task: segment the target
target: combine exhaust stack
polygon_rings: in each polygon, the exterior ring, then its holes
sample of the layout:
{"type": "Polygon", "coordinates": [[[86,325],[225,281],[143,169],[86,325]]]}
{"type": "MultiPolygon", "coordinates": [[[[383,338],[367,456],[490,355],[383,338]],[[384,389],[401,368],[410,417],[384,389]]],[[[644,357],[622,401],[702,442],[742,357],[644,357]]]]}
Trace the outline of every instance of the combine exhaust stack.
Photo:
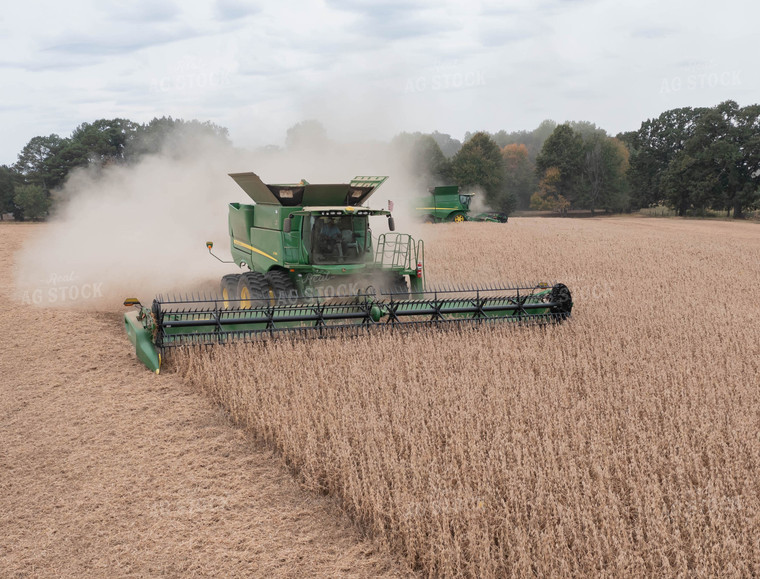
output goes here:
{"type": "Polygon", "coordinates": [[[410,298],[405,294],[364,295],[326,299],[314,298],[306,303],[288,304],[273,304],[268,299],[246,300],[245,307],[240,300],[226,306],[224,298],[195,297],[175,298],[157,297],[150,308],[128,302],[138,306],[138,311],[125,315],[127,331],[137,350],[138,356],[150,370],[159,373],[164,352],[168,349],[184,345],[211,345],[297,334],[304,337],[324,337],[351,331],[385,330],[413,326],[436,326],[467,323],[474,324],[505,322],[524,324],[558,323],[570,316],[573,304],[570,292],[562,283],[551,286],[473,289],[457,288],[419,292],[410,298]]]}

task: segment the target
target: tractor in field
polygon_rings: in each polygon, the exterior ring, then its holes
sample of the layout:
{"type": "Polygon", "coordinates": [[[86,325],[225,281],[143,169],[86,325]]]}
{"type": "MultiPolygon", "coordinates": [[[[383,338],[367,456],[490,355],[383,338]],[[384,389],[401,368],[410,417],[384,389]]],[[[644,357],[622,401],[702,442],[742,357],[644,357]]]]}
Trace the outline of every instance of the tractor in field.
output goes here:
{"type": "Polygon", "coordinates": [[[485,212],[474,215],[470,215],[470,206],[475,193],[459,191],[459,186],[453,185],[434,187],[429,189],[429,195],[415,199],[414,204],[415,213],[423,222],[430,223],[475,221],[507,223],[508,218],[506,214],[498,212],[485,212]]]}
{"type": "Polygon", "coordinates": [[[311,184],[304,180],[294,184],[265,184],[255,173],[230,174],[255,204],[229,203],[230,261],[224,261],[213,253],[213,241],[206,242],[209,253],[215,258],[245,271],[222,276],[219,295],[155,297],[151,307],[144,306],[135,298],[128,298],[123,305],[137,307],[124,315],[125,328],[141,362],[158,374],[164,351],[184,344],[206,345],[290,335],[323,337],[337,333],[416,325],[421,326],[508,321],[523,323],[560,322],[570,315],[573,303],[569,289],[564,284],[539,283],[519,286],[459,287],[426,287],[423,241],[396,231],[390,210],[370,208],[364,204],[388,177],[357,177],[345,184],[311,184]],[[386,218],[389,232],[374,236],[371,229],[373,218],[386,218]]]}

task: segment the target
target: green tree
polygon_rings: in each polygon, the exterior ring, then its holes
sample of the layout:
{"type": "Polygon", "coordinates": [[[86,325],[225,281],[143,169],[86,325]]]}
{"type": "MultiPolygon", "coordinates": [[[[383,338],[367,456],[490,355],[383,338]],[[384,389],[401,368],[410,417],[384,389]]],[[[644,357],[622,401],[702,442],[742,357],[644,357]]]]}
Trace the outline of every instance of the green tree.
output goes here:
{"type": "Polygon", "coordinates": [[[21,176],[24,183],[33,184],[39,184],[49,191],[62,186],[72,169],[79,166],[86,166],[90,160],[90,154],[86,147],[79,141],[69,138],[62,138],[54,134],[47,137],[35,137],[21,150],[14,168],[21,176]]]}
{"type": "Polygon", "coordinates": [[[605,130],[596,126],[596,124],[588,121],[571,121],[567,123],[573,130],[576,134],[580,135],[584,143],[586,143],[594,139],[600,139],[608,136],[605,130]]]}
{"type": "Polygon", "coordinates": [[[14,168],[23,178],[25,183],[42,185],[48,191],[61,186],[75,167],[86,166],[93,162],[101,165],[107,162],[123,160],[127,142],[133,136],[137,126],[130,121],[119,119],[107,120],[103,119],[90,123],[84,123],[75,129],[70,138],[62,138],[54,133],[46,137],[40,136],[32,138],[20,152],[14,168]]]}
{"type": "Polygon", "coordinates": [[[16,218],[20,219],[21,216],[14,202],[16,182],[18,176],[14,170],[4,165],[0,167],[0,220],[3,220],[3,215],[7,213],[13,213],[16,218]]]}
{"type": "Polygon", "coordinates": [[[658,118],[644,121],[639,130],[634,133],[621,136],[631,151],[629,176],[631,187],[631,197],[634,208],[656,205],[664,202],[667,196],[662,180],[669,165],[678,152],[682,151],[694,132],[698,119],[708,109],[684,107],[663,112],[658,118]]]}
{"type": "Polygon", "coordinates": [[[539,180],[543,178],[547,170],[551,167],[558,169],[560,174],[557,186],[559,193],[571,203],[575,202],[579,195],[584,161],[584,149],[583,140],[580,134],[573,130],[569,123],[564,123],[556,127],[552,133],[546,140],[536,160],[536,172],[539,180]]]}
{"type": "Polygon", "coordinates": [[[685,150],[694,160],[694,169],[691,179],[710,189],[695,190],[691,203],[699,210],[703,210],[708,204],[715,208],[733,210],[735,218],[741,218],[745,209],[755,206],[758,200],[758,171],[760,160],[757,156],[758,130],[760,107],[755,105],[741,109],[735,101],[725,101],[705,112],[697,122],[694,133],[686,144],[685,150]],[[703,195],[697,196],[698,191],[703,195]]]}
{"type": "Polygon", "coordinates": [[[493,135],[494,140],[501,149],[509,145],[518,144],[526,145],[530,161],[534,163],[546,140],[556,128],[558,124],[554,121],[549,119],[541,122],[539,126],[531,131],[522,130],[509,133],[503,130],[498,132],[493,135]]]}
{"type": "Polygon", "coordinates": [[[582,185],[576,202],[580,207],[589,208],[593,215],[596,210],[600,208],[619,211],[628,208],[628,193],[627,172],[629,168],[629,156],[627,148],[621,141],[608,137],[604,131],[593,130],[587,132],[584,144],[584,156],[582,185]]]}
{"type": "Polygon", "coordinates": [[[124,161],[128,144],[138,131],[139,125],[126,119],[117,118],[115,119],[101,119],[90,123],[84,122],[74,130],[71,137],[72,145],[75,149],[72,154],[81,153],[89,164],[93,162],[101,164],[124,161]]]}
{"type": "Polygon", "coordinates": [[[286,134],[286,148],[291,149],[299,149],[322,150],[328,143],[327,131],[324,126],[319,121],[311,119],[303,121],[289,128],[286,134]]]}
{"type": "Polygon", "coordinates": [[[557,127],[557,123],[553,120],[547,119],[540,123],[538,127],[532,132],[532,145],[528,143],[528,147],[529,153],[534,161],[540,152],[546,140],[550,137],[557,127]]]}
{"type": "Polygon", "coordinates": [[[530,199],[538,184],[535,175],[535,165],[530,159],[527,145],[514,143],[505,146],[501,149],[501,153],[504,160],[505,170],[505,188],[514,195],[518,202],[518,206],[523,209],[527,209],[530,203],[530,199]]]}
{"type": "MultiPolygon", "coordinates": [[[[694,190],[696,186],[702,186],[702,181],[696,177],[697,173],[696,169],[697,161],[682,149],[674,155],[668,166],[659,177],[662,191],[665,197],[664,202],[675,209],[679,216],[686,215],[694,199],[694,190]]],[[[705,192],[701,190],[701,196],[706,197],[705,192]]]]}
{"type": "Polygon", "coordinates": [[[462,145],[461,141],[453,138],[448,134],[444,134],[434,131],[430,135],[438,145],[444,155],[448,160],[452,157],[461,149],[462,145]]]}
{"type": "Polygon", "coordinates": [[[20,209],[23,219],[32,220],[39,220],[44,219],[47,215],[51,204],[49,195],[45,188],[37,184],[27,184],[18,186],[14,198],[14,203],[20,209]]]}
{"type": "Polygon", "coordinates": [[[630,184],[629,180],[630,162],[630,153],[627,146],[620,139],[611,137],[606,140],[605,155],[605,162],[609,172],[608,187],[608,192],[603,208],[618,212],[630,210],[630,184]]]}
{"type": "Polygon", "coordinates": [[[742,218],[744,209],[753,209],[760,208],[760,105],[754,104],[742,108],[736,112],[734,119],[736,138],[741,153],[737,160],[739,173],[743,176],[741,182],[733,194],[726,199],[726,205],[733,203],[734,218],[742,218]]]}
{"type": "Polygon", "coordinates": [[[664,202],[673,207],[680,216],[692,212],[703,214],[709,208],[733,210],[735,218],[741,218],[745,210],[757,206],[759,200],[758,189],[760,182],[760,140],[758,136],[760,107],[754,105],[741,109],[735,101],[726,101],[714,107],[692,111],[691,116],[679,109],[680,118],[689,121],[681,124],[680,142],[673,138],[663,139],[658,143],[661,149],[670,152],[668,164],[655,173],[654,179],[659,180],[659,188],[664,202]]]}
{"type": "Polygon", "coordinates": [[[68,143],[56,134],[52,134],[46,137],[38,136],[33,138],[27,143],[19,154],[14,168],[23,178],[25,183],[38,184],[49,190],[61,184],[66,177],[67,171],[59,162],[58,155],[68,143]]]}
{"type": "Polygon", "coordinates": [[[538,190],[531,196],[530,203],[530,208],[537,210],[546,210],[557,211],[561,213],[566,211],[569,207],[570,203],[559,191],[559,187],[561,180],[561,171],[556,167],[548,167],[538,185],[538,190]]]}
{"type": "Polygon", "coordinates": [[[391,146],[401,158],[408,171],[427,186],[444,184],[448,181],[449,169],[449,163],[435,140],[431,135],[418,133],[401,133],[395,136],[391,142],[391,146]]]}
{"type": "Polygon", "coordinates": [[[138,160],[144,155],[163,153],[178,158],[196,153],[198,142],[206,140],[210,140],[224,146],[230,146],[228,130],[209,121],[203,122],[196,120],[187,121],[170,117],[153,118],[148,124],[139,125],[127,141],[124,152],[126,162],[133,162],[138,160]]]}
{"type": "Polygon", "coordinates": [[[487,204],[494,209],[508,214],[513,211],[516,205],[516,199],[513,194],[505,189],[506,179],[504,162],[499,148],[487,133],[479,132],[472,135],[453,158],[451,162],[451,176],[455,183],[463,188],[479,187],[484,190],[487,204]]]}
{"type": "Polygon", "coordinates": [[[438,182],[442,182],[447,179],[449,167],[449,163],[437,142],[429,135],[422,135],[416,142],[412,150],[412,159],[419,171],[423,171],[430,175],[433,180],[438,182]]]}

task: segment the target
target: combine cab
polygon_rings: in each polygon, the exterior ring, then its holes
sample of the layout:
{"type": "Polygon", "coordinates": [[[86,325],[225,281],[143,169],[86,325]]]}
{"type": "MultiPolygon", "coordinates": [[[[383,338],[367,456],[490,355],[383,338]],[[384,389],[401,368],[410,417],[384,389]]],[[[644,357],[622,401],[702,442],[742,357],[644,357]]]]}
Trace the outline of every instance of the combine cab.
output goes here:
{"type": "Polygon", "coordinates": [[[486,212],[474,216],[470,216],[470,207],[474,194],[460,192],[458,186],[440,186],[429,189],[429,195],[415,200],[415,211],[419,218],[428,223],[479,221],[506,223],[508,218],[507,214],[496,212],[486,212]]]}
{"type": "Polygon", "coordinates": [[[253,172],[230,175],[257,204],[251,205],[232,203],[229,207],[230,250],[235,263],[250,272],[225,276],[222,281],[222,295],[229,299],[272,299],[278,302],[304,298],[344,296],[383,290],[401,294],[411,289],[414,293],[424,289],[423,263],[424,245],[408,235],[395,233],[380,234],[374,241],[371,229],[372,218],[385,217],[392,232],[395,228],[390,211],[369,209],[363,205],[387,177],[357,177],[348,184],[311,184],[304,181],[294,185],[265,185],[253,172]]]}
{"type": "MultiPolygon", "coordinates": [[[[410,324],[440,325],[448,323],[506,321],[527,322],[558,322],[569,316],[573,305],[570,292],[564,285],[543,283],[520,287],[461,288],[426,288],[424,268],[424,243],[406,234],[396,232],[390,211],[371,209],[364,204],[387,177],[357,177],[347,184],[310,184],[266,185],[253,173],[230,174],[256,205],[231,203],[229,207],[230,251],[235,265],[247,271],[223,276],[218,296],[156,298],[149,309],[133,298],[124,303],[138,307],[125,315],[125,327],[141,361],[158,374],[164,350],[182,344],[213,344],[293,333],[323,336],[339,331],[394,327],[410,324]],[[371,226],[379,218],[386,218],[390,232],[373,237],[371,226]]],[[[214,243],[206,242],[211,254],[214,243]]]]}

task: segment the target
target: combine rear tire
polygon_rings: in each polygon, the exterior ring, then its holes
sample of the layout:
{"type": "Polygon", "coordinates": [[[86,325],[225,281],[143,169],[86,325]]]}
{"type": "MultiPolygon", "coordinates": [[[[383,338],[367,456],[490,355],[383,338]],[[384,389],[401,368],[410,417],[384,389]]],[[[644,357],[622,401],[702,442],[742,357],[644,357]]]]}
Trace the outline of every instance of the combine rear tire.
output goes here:
{"type": "Polygon", "coordinates": [[[298,297],[298,292],[290,277],[286,271],[279,269],[272,269],[265,276],[273,294],[276,303],[281,304],[291,304],[296,302],[298,297]]]}
{"type": "Polygon", "coordinates": [[[240,307],[246,309],[253,307],[266,305],[269,298],[269,286],[265,277],[261,273],[255,272],[247,272],[240,275],[238,286],[238,294],[240,298],[240,307]]]}
{"type": "Polygon", "coordinates": [[[458,213],[453,217],[452,221],[456,223],[460,223],[465,221],[465,217],[464,214],[460,213],[458,213]]]}
{"type": "Polygon", "coordinates": [[[229,308],[232,304],[236,303],[235,300],[239,299],[238,287],[240,276],[239,274],[224,275],[221,281],[221,293],[223,300],[223,304],[224,308],[229,308]]]}

